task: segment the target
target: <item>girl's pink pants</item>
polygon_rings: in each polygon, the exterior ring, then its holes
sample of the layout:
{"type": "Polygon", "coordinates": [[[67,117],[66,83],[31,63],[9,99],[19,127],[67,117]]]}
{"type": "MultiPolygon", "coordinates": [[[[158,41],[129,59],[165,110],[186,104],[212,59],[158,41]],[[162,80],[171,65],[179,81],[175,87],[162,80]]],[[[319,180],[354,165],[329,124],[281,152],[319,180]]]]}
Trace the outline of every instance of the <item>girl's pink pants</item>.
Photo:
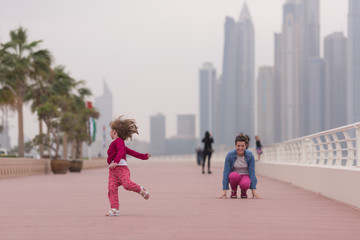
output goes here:
{"type": "Polygon", "coordinates": [[[127,166],[118,166],[114,168],[109,170],[108,192],[109,201],[110,201],[111,208],[119,209],[118,188],[121,184],[126,190],[135,192],[140,193],[141,189],[141,187],[135,183],[130,180],[130,172],[127,166]]]}
{"type": "Polygon", "coordinates": [[[235,172],[231,172],[229,175],[229,182],[232,190],[235,191],[237,190],[237,186],[239,185],[240,189],[244,191],[248,190],[250,186],[251,181],[249,175],[240,175],[239,173],[235,172]]]}

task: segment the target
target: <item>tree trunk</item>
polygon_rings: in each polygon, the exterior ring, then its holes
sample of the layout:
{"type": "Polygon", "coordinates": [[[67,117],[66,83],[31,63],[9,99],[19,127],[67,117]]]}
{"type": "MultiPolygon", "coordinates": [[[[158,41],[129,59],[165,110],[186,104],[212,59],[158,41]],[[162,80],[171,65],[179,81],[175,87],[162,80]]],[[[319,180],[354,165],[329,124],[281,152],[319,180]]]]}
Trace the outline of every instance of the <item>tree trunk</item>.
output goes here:
{"type": "Polygon", "coordinates": [[[75,159],[80,159],[81,155],[81,143],[82,143],[79,139],[75,138],[76,144],[76,152],[75,159]]]}
{"type": "MultiPolygon", "coordinates": [[[[47,138],[49,142],[48,143],[50,146],[50,130],[48,126],[47,131],[47,138]]],[[[49,145],[47,149],[49,157],[51,158],[51,148],[49,145]]]]}
{"type": "Polygon", "coordinates": [[[76,142],[74,139],[71,143],[71,159],[75,160],[73,159],[75,159],[75,156],[76,152],[75,154],[76,150],[76,142]]]}
{"type": "MultiPolygon", "coordinates": [[[[41,158],[44,154],[44,146],[41,142],[39,145],[39,152],[41,158]]],[[[42,121],[43,120],[39,119],[39,135],[42,136],[43,132],[43,128],[42,121]]]]}
{"type": "Polygon", "coordinates": [[[68,149],[67,135],[65,132],[63,135],[63,155],[62,157],[63,159],[67,159],[68,149]]]}
{"type": "Polygon", "coordinates": [[[25,149],[24,138],[23,119],[23,99],[18,97],[16,106],[18,114],[18,153],[19,157],[24,157],[25,149]]]}
{"type": "Polygon", "coordinates": [[[50,129],[50,130],[53,137],[55,141],[55,150],[54,148],[55,153],[54,155],[54,159],[58,159],[59,157],[59,152],[60,142],[60,138],[59,133],[56,132],[57,130],[53,128],[50,129]]]}

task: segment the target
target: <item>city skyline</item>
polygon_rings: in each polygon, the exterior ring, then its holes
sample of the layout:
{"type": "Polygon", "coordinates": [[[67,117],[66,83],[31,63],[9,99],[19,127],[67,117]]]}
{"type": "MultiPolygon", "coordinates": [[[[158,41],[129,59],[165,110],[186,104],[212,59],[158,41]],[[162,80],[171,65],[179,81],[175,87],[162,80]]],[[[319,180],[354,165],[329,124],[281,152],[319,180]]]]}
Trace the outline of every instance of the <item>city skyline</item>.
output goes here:
{"type": "Polygon", "coordinates": [[[223,72],[219,75],[219,85],[211,78],[202,76],[206,65],[200,70],[200,85],[209,84],[210,88],[200,88],[200,100],[205,96],[214,96],[205,101],[200,101],[200,118],[209,118],[208,122],[200,121],[200,128],[209,126],[209,122],[219,122],[213,129],[218,129],[225,125],[219,135],[213,135],[218,139],[217,144],[230,146],[230,139],[236,134],[241,132],[249,135],[251,139],[255,135],[253,131],[255,126],[256,134],[263,137],[263,143],[270,144],[304,136],[341,126],[339,123],[346,125],[360,120],[357,106],[360,102],[358,98],[360,72],[358,70],[360,47],[357,40],[360,36],[360,2],[349,0],[353,7],[349,13],[349,41],[344,37],[342,32],[335,32],[326,36],[324,40],[320,39],[320,0],[302,0],[294,1],[288,0],[283,6],[283,19],[281,32],[274,34],[274,66],[260,66],[257,82],[254,78],[253,59],[253,36],[254,28],[252,24],[251,15],[245,3],[238,22],[227,16],[224,28],[225,42],[224,47],[223,72]],[[324,57],[320,56],[320,41],[324,41],[324,57]],[[206,112],[219,112],[219,115],[211,116],[206,112]],[[211,107],[211,111],[205,111],[211,107]],[[212,103],[214,100],[218,105],[212,103]]]}
{"type": "MultiPolygon", "coordinates": [[[[45,1],[13,2],[0,1],[4,7],[0,11],[0,42],[7,42],[9,31],[21,25],[28,30],[30,40],[44,40],[41,46],[49,49],[53,54],[57,64],[63,64],[75,78],[85,79],[96,97],[101,95],[101,86],[104,79],[108,82],[111,89],[120,89],[114,92],[114,107],[113,111],[115,115],[124,114],[138,121],[140,134],[136,139],[150,141],[150,116],[160,112],[166,114],[167,128],[167,137],[175,136],[176,132],[176,114],[195,114],[198,123],[198,70],[203,62],[212,62],[218,72],[222,72],[223,26],[227,15],[237,19],[244,1],[205,1],[184,1],[180,3],[176,1],[141,1],[143,9],[134,3],[125,1],[121,3],[111,2],[102,5],[95,1],[87,1],[87,11],[79,12],[83,5],[81,1],[74,3],[67,1],[51,4],[45,1]],[[118,29],[110,33],[106,31],[114,29],[112,21],[118,24],[118,29]],[[157,13],[148,15],[147,8],[157,13]],[[107,15],[102,15],[102,10],[110,11],[107,15]],[[42,11],[35,10],[40,4],[42,11]],[[59,32],[46,30],[55,28],[59,32]],[[130,93],[121,92],[123,88],[130,93]],[[143,26],[144,18],[148,23],[143,26]],[[136,33],[135,29],[144,29],[136,33]],[[70,38],[64,38],[60,36],[70,36],[70,38]],[[107,44],[114,48],[106,48],[107,44]],[[119,13],[110,10],[111,7],[119,13]],[[166,10],[154,11],[161,8],[166,10]],[[180,16],[187,16],[186,20],[180,16]],[[58,13],[53,11],[58,8],[58,13]],[[95,71],[97,67],[101,71],[95,71]]],[[[273,65],[273,34],[280,31],[283,1],[255,1],[247,1],[254,22],[256,51],[255,76],[260,65],[273,65]]],[[[321,38],[333,32],[347,32],[347,2],[329,0],[321,9],[321,38]],[[343,13],[334,14],[331,9],[341,10],[343,6],[343,13]]],[[[38,132],[32,127],[37,118],[26,116],[25,136],[30,137],[38,132]]],[[[11,121],[10,126],[12,142],[16,144],[16,121],[11,121]]]]}

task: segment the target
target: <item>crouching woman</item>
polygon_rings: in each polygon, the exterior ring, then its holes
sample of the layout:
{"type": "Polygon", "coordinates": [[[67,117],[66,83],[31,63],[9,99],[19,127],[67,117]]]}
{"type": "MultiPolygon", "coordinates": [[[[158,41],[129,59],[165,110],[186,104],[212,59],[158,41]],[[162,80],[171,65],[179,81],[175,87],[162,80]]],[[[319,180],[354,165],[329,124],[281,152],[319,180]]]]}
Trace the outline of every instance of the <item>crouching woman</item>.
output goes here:
{"type": "Polygon", "coordinates": [[[237,198],[237,193],[238,185],[241,191],[240,196],[242,198],[247,198],[247,190],[250,188],[252,192],[252,198],[259,198],[256,189],[257,179],[255,173],[255,163],[254,156],[251,151],[246,149],[246,144],[247,138],[242,135],[238,135],[235,139],[235,149],[229,152],[226,157],[224,167],[222,185],[223,183],[223,193],[217,198],[227,198],[227,190],[229,190],[229,183],[231,187],[231,198],[237,198]]]}

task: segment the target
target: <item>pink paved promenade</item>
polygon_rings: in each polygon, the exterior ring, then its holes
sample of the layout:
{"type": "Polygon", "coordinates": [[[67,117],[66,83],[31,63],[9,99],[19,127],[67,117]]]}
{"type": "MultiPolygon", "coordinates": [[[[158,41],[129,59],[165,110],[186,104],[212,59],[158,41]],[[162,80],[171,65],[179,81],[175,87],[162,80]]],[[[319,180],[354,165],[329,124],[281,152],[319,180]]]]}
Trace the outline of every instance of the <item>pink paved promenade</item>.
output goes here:
{"type": "Polygon", "coordinates": [[[214,166],[212,175],[202,175],[199,166],[194,163],[179,162],[169,163],[131,159],[129,163],[133,181],[146,186],[150,192],[150,199],[146,201],[137,194],[119,189],[121,215],[117,217],[105,217],[104,215],[109,208],[107,196],[107,169],[86,170],[80,173],[69,173],[65,175],[43,175],[0,180],[0,240],[39,240],[44,239],[48,240],[123,239],[154,239],[158,240],[215,239],[292,239],[360,239],[360,211],[281,182],[258,176],[258,189],[261,199],[215,199],[221,192],[222,167],[218,164],[214,166]]]}

